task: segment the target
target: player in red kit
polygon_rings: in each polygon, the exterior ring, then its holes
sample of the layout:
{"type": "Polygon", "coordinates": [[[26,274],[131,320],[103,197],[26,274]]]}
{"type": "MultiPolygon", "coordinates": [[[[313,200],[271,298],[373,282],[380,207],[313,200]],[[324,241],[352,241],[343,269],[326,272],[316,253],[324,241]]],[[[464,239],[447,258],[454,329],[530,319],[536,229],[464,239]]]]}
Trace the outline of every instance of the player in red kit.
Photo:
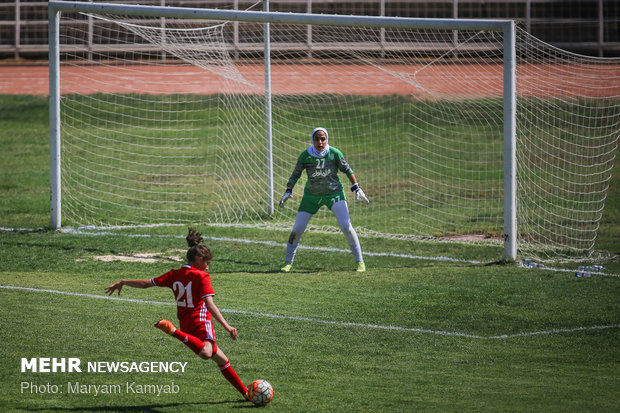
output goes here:
{"type": "Polygon", "coordinates": [[[216,345],[215,334],[212,322],[212,317],[224,327],[234,341],[237,337],[237,329],[229,325],[215,304],[213,298],[215,294],[210,281],[210,275],[206,272],[213,257],[209,248],[201,244],[202,238],[201,234],[196,232],[194,228],[189,228],[189,233],[186,239],[190,247],[187,253],[188,264],[153,279],[129,280],[122,279],[104,289],[110,295],[116,290],[120,296],[123,285],[138,288],[148,288],[154,286],[171,288],[174,294],[177,305],[177,314],[180,324],[178,330],[170,321],[162,319],[155,323],[156,327],[180,340],[200,357],[206,360],[211,359],[216,362],[225,378],[246,398],[247,389],[231,366],[227,357],[221,349],[216,345]]]}

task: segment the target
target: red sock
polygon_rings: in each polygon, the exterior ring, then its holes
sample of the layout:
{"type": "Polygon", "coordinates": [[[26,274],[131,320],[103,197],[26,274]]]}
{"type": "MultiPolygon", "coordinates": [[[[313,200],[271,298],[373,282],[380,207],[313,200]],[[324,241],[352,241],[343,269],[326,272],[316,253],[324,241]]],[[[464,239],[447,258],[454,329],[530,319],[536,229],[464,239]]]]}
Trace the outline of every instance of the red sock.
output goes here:
{"type": "Polygon", "coordinates": [[[247,392],[247,388],[243,384],[239,377],[229,362],[219,366],[220,369],[225,378],[243,395],[247,392]]]}
{"type": "Polygon", "coordinates": [[[178,329],[171,335],[176,338],[182,342],[187,346],[194,352],[197,354],[205,347],[204,343],[199,339],[192,335],[185,333],[178,329]]]}

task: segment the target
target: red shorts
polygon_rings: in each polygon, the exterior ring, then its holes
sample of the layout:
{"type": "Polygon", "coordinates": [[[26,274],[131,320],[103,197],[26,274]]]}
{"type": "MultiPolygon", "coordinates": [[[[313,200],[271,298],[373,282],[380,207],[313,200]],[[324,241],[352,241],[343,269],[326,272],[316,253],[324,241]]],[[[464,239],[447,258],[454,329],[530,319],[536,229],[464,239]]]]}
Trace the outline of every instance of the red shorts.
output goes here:
{"type": "Polygon", "coordinates": [[[199,316],[192,317],[188,317],[179,320],[180,322],[180,330],[197,338],[203,341],[207,340],[215,343],[215,339],[216,341],[212,320],[199,316]]]}

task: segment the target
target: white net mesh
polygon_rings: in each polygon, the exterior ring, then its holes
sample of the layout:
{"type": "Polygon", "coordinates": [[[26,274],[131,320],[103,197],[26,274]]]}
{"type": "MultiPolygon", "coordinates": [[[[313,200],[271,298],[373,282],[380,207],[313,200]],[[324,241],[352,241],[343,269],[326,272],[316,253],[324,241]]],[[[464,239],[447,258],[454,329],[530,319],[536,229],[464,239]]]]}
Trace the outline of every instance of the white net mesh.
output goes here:
{"type": "MultiPolygon", "coordinates": [[[[104,16],[91,17],[98,50],[85,50],[79,44],[86,35],[82,16],[76,16],[75,30],[64,34],[60,42],[74,47],[64,47],[61,75],[63,160],[63,211],[65,224],[128,225],[165,223],[212,223],[289,229],[302,194],[303,178],[294,190],[295,198],[269,217],[262,23],[217,23],[104,16]]],[[[312,128],[323,125],[330,131],[330,144],[342,151],[373,204],[349,203],[353,222],[361,234],[430,238],[500,239],[503,233],[503,78],[501,34],[490,32],[352,28],[271,24],[273,163],[276,201],[281,195],[299,154],[309,146],[312,128]]],[[[619,138],[620,102],[620,62],[572,56],[549,47],[519,30],[517,43],[518,133],[518,225],[521,250],[535,256],[582,255],[591,253],[619,138]]],[[[337,231],[334,217],[323,209],[312,219],[313,226],[337,231]]]]}
{"type": "Polygon", "coordinates": [[[568,258],[590,256],[593,252],[613,168],[620,134],[620,62],[616,59],[593,59],[569,54],[541,43],[525,33],[521,33],[518,45],[518,107],[517,112],[518,142],[518,220],[521,252],[542,258],[559,257],[568,258]]]}

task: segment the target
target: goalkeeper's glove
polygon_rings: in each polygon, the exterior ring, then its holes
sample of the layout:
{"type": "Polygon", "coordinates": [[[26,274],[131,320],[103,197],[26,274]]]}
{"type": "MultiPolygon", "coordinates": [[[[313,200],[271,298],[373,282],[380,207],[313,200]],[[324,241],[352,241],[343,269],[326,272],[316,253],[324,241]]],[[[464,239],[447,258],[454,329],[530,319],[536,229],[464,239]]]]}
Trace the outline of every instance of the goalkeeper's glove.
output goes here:
{"type": "Polygon", "coordinates": [[[362,200],[367,204],[371,203],[361,188],[358,183],[356,183],[351,187],[351,191],[355,193],[355,200],[362,200]]]}
{"type": "Polygon", "coordinates": [[[290,198],[292,198],[292,188],[288,188],[288,186],[284,194],[281,199],[279,205],[281,207],[283,207],[285,202],[290,198]]]}

